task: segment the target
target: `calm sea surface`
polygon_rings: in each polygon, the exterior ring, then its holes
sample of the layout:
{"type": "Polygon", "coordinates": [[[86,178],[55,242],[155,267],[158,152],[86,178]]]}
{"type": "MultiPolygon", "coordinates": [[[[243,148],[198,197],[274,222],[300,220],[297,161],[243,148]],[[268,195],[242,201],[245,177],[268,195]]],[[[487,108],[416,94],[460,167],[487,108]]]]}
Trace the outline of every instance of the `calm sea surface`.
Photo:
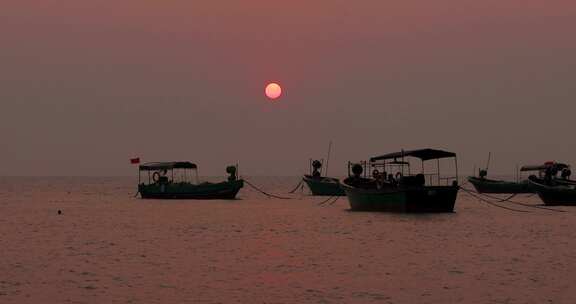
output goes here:
{"type": "MultiPolygon", "coordinates": [[[[299,181],[298,177],[256,177],[247,179],[267,192],[292,197],[286,200],[269,198],[247,187],[240,192],[237,201],[178,201],[144,200],[135,197],[136,178],[0,178],[0,303],[576,303],[576,208],[558,207],[557,212],[504,203],[499,204],[517,211],[489,206],[461,192],[454,213],[414,215],[358,212],[349,212],[345,196],[332,204],[317,205],[325,199],[308,196],[307,191],[287,194],[299,181]]],[[[541,204],[536,196],[518,196],[514,201],[537,205],[541,204]]]]}

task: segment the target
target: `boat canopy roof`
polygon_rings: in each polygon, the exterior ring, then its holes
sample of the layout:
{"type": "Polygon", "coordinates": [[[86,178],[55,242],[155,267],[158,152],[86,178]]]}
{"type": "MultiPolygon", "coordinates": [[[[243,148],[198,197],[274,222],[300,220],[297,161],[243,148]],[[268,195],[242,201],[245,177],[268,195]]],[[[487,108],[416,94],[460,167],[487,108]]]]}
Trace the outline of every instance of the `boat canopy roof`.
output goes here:
{"type": "Polygon", "coordinates": [[[177,162],[156,162],[146,163],[139,166],[140,171],[154,171],[160,170],[183,169],[197,169],[197,165],[193,163],[185,161],[181,161],[177,162]]]}
{"type": "Polygon", "coordinates": [[[397,152],[386,154],[380,156],[372,157],[369,161],[374,161],[391,159],[395,159],[409,156],[419,158],[424,161],[434,159],[446,158],[451,157],[455,157],[456,155],[455,153],[441,150],[427,148],[427,149],[410,150],[397,152]]]}
{"type": "Polygon", "coordinates": [[[388,162],[387,164],[394,165],[410,165],[410,163],[406,161],[399,161],[395,160],[395,161],[388,162]]]}
{"type": "Polygon", "coordinates": [[[523,171],[540,171],[545,170],[552,167],[556,168],[557,170],[561,170],[566,168],[570,168],[570,166],[566,164],[562,163],[551,162],[547,162],[541,165],[530,165],[522,166],[520,170],[523,171]]]}

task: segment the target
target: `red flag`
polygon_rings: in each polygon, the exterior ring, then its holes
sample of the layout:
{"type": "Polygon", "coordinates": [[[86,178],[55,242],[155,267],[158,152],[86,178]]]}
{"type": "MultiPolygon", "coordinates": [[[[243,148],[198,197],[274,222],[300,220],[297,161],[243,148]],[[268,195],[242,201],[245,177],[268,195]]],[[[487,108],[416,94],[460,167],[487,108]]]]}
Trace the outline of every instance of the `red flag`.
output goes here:
{"type": "Polygon", "coordinates": [[[130,161],[131,164],[138,164],[140,163],[140,159],[139,157],[137,158],[131,158],[130,161]]]}

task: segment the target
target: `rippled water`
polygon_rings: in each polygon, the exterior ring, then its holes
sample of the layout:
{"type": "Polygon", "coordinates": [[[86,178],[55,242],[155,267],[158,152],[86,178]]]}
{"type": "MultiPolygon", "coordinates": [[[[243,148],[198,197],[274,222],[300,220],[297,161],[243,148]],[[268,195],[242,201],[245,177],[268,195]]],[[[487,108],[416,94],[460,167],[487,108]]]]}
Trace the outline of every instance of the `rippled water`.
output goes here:
{"type": "MultiPolygon", "coordinates": [[[[270,199],[246,186],[235,201],[160,201],[135,199],[136,183],[135,178],[0,178],[0,303],[397,303],[574,303],[576,283],[575,208],[564,207],[555,208],[567,212],[555,212],[507,204],[518,211],[509,211],[478,202],[462,192],[459,196],[455,213],[414,215],[358,212],[349,212],[346,198],[341,198],[332,205],[318,205],[324,198],[310,197],[306,193],[287,194],[300,180],[296,177],[256,177],[247,179],[267,192],[293,197],[289,200],[270,199]]],[[[536,196],[522,196],[514,199],[534,205],[541,204],[536,196]]]]}

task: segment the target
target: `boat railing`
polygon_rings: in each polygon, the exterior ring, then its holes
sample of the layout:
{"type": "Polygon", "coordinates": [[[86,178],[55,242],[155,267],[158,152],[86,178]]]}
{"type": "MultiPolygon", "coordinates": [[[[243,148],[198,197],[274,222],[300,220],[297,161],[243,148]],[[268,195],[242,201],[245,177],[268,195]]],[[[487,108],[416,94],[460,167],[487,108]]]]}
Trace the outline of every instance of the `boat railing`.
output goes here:
{"type": "MultiPolygon", "coordinates": [[[[452,182],[457,181],[458,181],[458,177],[456,176],[447,176],[445,177],[440,177],[440,181],[444,181],[446,186],[450,185],[452,182]]],[[[440,182],[439,184],[441,184],[440,182]]]]}
{"type": "Polygon", "coordinates": [[[455,176],[440,176],[436,173],[424,173],[423,175],[425,176],[426,184],[431,186],[450,185],[453,181],[457,181],[457,177],[455,176]]]}

